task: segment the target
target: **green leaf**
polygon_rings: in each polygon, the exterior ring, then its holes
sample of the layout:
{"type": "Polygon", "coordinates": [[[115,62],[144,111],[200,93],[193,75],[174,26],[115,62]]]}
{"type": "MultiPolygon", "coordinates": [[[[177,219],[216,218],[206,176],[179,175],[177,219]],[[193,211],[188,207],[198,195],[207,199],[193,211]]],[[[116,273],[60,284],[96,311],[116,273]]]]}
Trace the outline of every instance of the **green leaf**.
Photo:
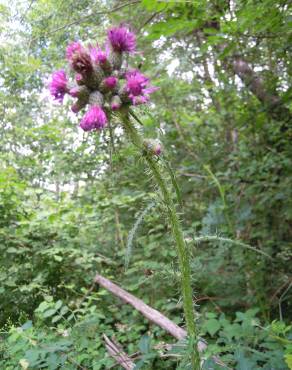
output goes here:
{"type": "Polygon", "coordinates": [[[150,349],[150,344],[151,338],[147,335],[143,335],[145,336],[142,336],[139,342],[139,348],[142,353],[145,354],[149,353],[150,349]]]}
{"type": "Polygon", "coordinates": [[[58,262],[61,262],[63,259],[63,257],[58,255],[54,255],[54,259],[58,262]]]}
{"type": "Polygon", "coordinates": [[[166,8],[168,4],[166,2],[162,1],[158,2],[159,1],[147,0],[142,0],[142,5],[149,11],[160,11],[166,8]]]}
{"type": "Polygon", "coordinates": [[[35,349],[30,349],[25,352],[25,357],[26,359],[29,363],[30,367],[34,367],[38,362],[40,353],[40,351],[35,349]]]}
{"type": "Polygon", "coordinates": [[[46,318],[53,316],[56,312],[56,309],[50,309],[48,310],[43,313],[43,317],[46,318]]]}
{"type": "Polygon", "coordinates": [[[290,370],[292,369],[292,354],[287,354],[283,357],[285,357],[285,361],[287,364],[290,370]]]}
{"type": "Polygon", "coordinates": [[[69,311],[69,308],[67,306],[63,306],[60,311],[60,315],[64,315],[65,314],[69,311]]]}
{"type": "Polygon", "coordinates": [[[47,301],[44,301],[40,303],[40,304],[35,311],[36,312],[44,312],[48,307],[52,307],[51,306],[47,301]]]}
{"type": "Polygon", "coordinates": [[[61,300],[58,300],[55,304],[55,310],[56,310],[60,309],[63,303],[61,300]]]}
{"type": "Polygon", "coordinates": [[[33,324],[32,326],[32,321],[30,320],[28,321],[21,326],[22,329],[25,330],[32,328],[33,324]]]}
{"type": "Polygon", "coordinates": [[[215,319],[217,316],[217,314],[212,312],[208,312],[204,315],[209,319],[215,319]]]}
{"type": "Polygon", "coordinates": [[[62,319],[62,316],[61,315],[57,315],[53,317],[52,322],[53,323],[54,323],[62,319]]]}
{"type": "Polygon", "coordinates": [[[219,321],[215,319],[211,319],[207,321],[206,321],[204,325],[204,326],[208,333],[212,336],[220,329],[221,325],[219,321]]]}
{"type": "Polygon", "coordinates": [[[26,370],[28,370],[30,365],[29,361],[26,359],[20,359],[19,362],[20,367],[21,365],[21,369],[26,370]]]}
{"type": "Polygon", "coordinates": [[[235,354],[235,358],[237,361],[236,370],[255,370],[254,364],[255,365],[256,365],[255,363],[245,356],[243,350],[238,349],[235,354]]]}

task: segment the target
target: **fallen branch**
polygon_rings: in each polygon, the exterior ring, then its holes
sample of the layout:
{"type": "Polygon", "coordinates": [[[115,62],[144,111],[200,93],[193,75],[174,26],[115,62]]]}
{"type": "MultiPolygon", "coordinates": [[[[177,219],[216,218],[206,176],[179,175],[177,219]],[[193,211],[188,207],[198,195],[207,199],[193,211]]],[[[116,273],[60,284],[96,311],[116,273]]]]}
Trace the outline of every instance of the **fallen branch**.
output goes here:
{"type": "Polygon", "coordinates": [[[96,275],[95,282],[97,283],[125,302],[131,305],[150,321],[153,322],[164,329],[174,337],[179,340],[185,338],[187,334],[185,330],[181,328],[166,317],[158,311],[152,308],[143,302],[143,301],[124,290],[117,285],[113,283],[109,280],[100,275],[96,275]]]}
{"type": "Polygon", "coordinates": [[[105,343],[106,348],[110,356],[114,358],[124,369],[129,370],[133,370],[135,366],[134,362],[132,360],[123,350],[119,343],[118,343],[112,339],[110,340],[104,333],[103,336],[105,343]]]}
{"type": "MultiPolygon", "coordinates": [[[[120,287],[101,275],[97,274],[94,281],[104,288],[109,291],[114,295],[118,297],[123,301],[131,305],[145,317],[152,322],[164,329],[174,337],[179,340],[186,338],[187,334],[185,330],[181,328],[158,311],[152,308],[146,304],[140,299],[129,293],[120,287]]],[[[206,341],[200,340],[198,342],[198,348],[199,352],[203,352],[207,347],[206,341]]],[[[213,356],[214,362],[226,368],[228,367],[217,357],[213,356]]]]}

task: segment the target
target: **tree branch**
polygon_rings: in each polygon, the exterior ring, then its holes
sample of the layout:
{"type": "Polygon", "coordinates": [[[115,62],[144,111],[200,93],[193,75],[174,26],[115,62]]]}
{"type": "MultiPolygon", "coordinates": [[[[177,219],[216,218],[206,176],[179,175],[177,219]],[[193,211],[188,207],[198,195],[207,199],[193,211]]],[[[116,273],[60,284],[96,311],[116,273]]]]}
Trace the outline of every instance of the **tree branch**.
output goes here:
{"type": "Polygon", "coordinates": [[[261,78],[257,75],[243,58],[239,56],[235,56],[232,66],[234,73],[238,75],[244,83],[249,90],[266,106],[268,112],[274,120],[280,120],[286,122],[292,122],[292,115],[290,111],[283,103],[279,95],[275,93],[272,94],[267,91],[261,78]]]}
{"type": "Polygon", "coordinates": [[[32,39],[31,42],[35,41],[41,37],[46,37],[64,29],[73,25],[82,23],[93,16],[100,15],[109,14],[119,10],[125,7],[130,6],[136,4],[140,2],[140,0],[134,0],[120,5],[109,10],[104,10],[99,12],[95,12],[92,14],[86,15],[75,20],[69,23],[63,25],[53,30],[44,33],[37,37],[32,39]]]}

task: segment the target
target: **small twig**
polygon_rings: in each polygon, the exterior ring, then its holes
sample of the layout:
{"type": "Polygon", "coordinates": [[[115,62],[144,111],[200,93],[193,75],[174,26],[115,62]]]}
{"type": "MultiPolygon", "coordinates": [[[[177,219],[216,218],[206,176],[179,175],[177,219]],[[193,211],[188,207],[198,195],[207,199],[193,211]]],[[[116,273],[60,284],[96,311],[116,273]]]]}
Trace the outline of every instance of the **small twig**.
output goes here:
{"type": "Polygon", "coordinates": [[[292,278],[290,278],[282,284],[280,285],[282,286],[278,287],[270,299],[270,302],[272,302],[276,297],[279,292],[287,286],[287,283],[288,285],[291,281],[292,283],[292,278]]]}
{"type": "Polygon", "coordinates": [[[84,367],[74,360],[74,359],[64,352],[61,352],[66,355],[67,355],[67,360],[77,367],[78,369],[83,370],[88,370],[88,368],[84,367]]]}
{"type": "Polygon", "coordinates": [[[289,286],[287,288],[282,294],[279,299],[279,311],[280,321],[283,321],[283,317],[282,310],[281,306],[283,299],[288,292],[292,286],[292,282],[290,282],[289,286]]]}
{"type": "Polygon", "coordinates": [[[194,300],[195,304],[198,304],[196,303],[201,301],[208,300],[209,300],[220,313],[224,313],[223,312],[219,305],[214,302],[215,300],[222,299],[222,297],[210,297],[206,295],[205,297],[201,297],[194,300]]]}
{"type": "Polygon", "coordinates": [[[160,11],[161,12],[156,12],[154,13],[147,19],[146,20],[141,26],[139,29],[140,32],[147,24],[148,24],[160,13],[162,12],[160,11]]]}
{"type": "Polygon", "coordinates": [[[103,333],[103,337],[105,341],[105,345],[108,352],[110,356],[114,358],[117,362],[119,364],[125,369],[128,370],[133,370],[135,366],[134,362],[132,360],[123,350],[120,344],[112,339],[111,340],[104,334],[103,333]]]}
{"type": "Polygon", "coordinates": [[[77,306],[77,310],[78,309],[80,308],[82,304],[91,293],[94,289],[95,288],[95,284],[94,282],[91,286],[86,292],[83,296],[81,300],[77,306]]]}
{"type": "Polygon", "coordinates": [[[98,257],[100,257],[100,259],[102,259],[104,263],[107,263],[109,265],[117,265],[117,262],[116,262],[105,256],[97,252],[96,251],[94,255],[98,257]]]}

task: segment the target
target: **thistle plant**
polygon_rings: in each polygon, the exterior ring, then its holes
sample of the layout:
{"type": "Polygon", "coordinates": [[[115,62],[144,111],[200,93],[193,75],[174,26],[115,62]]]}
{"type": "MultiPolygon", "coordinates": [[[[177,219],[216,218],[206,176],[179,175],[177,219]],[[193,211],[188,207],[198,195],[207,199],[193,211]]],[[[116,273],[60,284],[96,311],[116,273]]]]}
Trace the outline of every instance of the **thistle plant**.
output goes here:
{"type": "Polygon", "coordinates": [[[66,52],[66,57],[71,71],[75,72],[74,82],[70,82],[64,70],[54,72],[49,86],[51,94],[57,101],[62,102],[66,93],[76,99],[71,108],[74,113],[86,110],[80,122],[80,127],[85,131],[96,131],[104,129],[112,119],[118,117],[126,133],[143,157],[152,173],[155,182],[159,188],[177,249],[177,253],[181,276],[181,283],[184,311],[188,335],[192,346],[192,352],[191,357],[192,369],[200,369],[200,360],[197,347],[198,339],[193,306],[189,254],[176,209],[177,202],[173,196],[173,189],[165,180],[163,172],[163,147],[158,140],[144,139],[140,132],[136,127],[134,120],[141,124],[140,120],[133,111],[133,107],[143,104],[147,104],[150,100],[150,95],[158,89],[150,84],[150,79],[138,70],[129,67],[126,60],[128,55],[136,53],[136,36],[125,25],[108,29],[107,39],[103,47],[97,44],[85,46],[78,42],[73,42],[68,45],[66,52]]]}

